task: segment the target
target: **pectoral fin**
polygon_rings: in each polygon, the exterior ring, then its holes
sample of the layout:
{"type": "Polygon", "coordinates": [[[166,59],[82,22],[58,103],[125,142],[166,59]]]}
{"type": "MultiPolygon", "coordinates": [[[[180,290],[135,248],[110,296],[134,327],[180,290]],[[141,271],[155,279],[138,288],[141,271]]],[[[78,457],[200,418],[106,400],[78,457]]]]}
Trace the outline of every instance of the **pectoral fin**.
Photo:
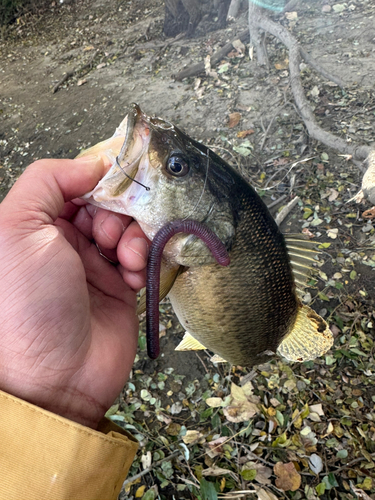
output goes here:
{"type": "Polygon", "coordinates": [[[207,348],[204,346],[191,335],[190,333],[186,332],[182,340],[179,344],[175,349],[177,351],[201,350],[205,350],[207,348]]]}
{"type": "Polygon", "coordinates": [[[288,360],[301,362],[315,359],[328,351],[333,344],[333,336],[326,322],[316,312],[306,305],[301,305],[293,328],[291,332],[282,342],[276,351],[288,360]]]}
{"type": "MultiPolygon", "coordinates": [[[[167,296],[171,289],[177,277],[183,272],[184,268],[183,266],[172,267],[168,267],[164,261],[162,261],[160,277],[159,302],[167,296]]],[[[137,314],[140,315],[146,311],[146,298],[145,287],[141,293],[137,309],[137,314]]]]}

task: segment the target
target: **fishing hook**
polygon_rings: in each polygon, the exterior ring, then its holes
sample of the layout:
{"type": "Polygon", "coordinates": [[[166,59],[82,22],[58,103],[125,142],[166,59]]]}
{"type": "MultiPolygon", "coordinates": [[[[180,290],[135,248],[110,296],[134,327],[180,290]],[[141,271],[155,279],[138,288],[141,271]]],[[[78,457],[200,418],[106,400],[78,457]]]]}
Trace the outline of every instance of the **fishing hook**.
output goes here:
{"type": "Polygon", "coordinates": [[[140,182],[133,178],[129,176],[121,166],[118,159],[118,156],[116,156],[116,162],[119,167],[126,177],[143,187],[146,191],[150,191],[150,187],[146,186],[140,182]]]}

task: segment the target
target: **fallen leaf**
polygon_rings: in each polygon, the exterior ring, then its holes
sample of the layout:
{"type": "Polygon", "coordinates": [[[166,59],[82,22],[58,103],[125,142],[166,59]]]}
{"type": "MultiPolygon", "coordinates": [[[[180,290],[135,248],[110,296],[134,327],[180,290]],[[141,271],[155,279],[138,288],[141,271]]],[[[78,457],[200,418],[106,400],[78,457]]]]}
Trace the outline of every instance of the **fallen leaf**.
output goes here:
{"type": "Polygon", "coordinates": [[[197,441],[203,436],[199,431],[193,430],[187,430],[186,434],[182,437],[182,439],[185,444],[189,444],[195,441],[197,441]]]}
{"type": "Polygon", "coordinates": [[[245,138],[248,135],[250,135],[254,133],[254,130],[252,129],[247,129],[249,130],[245,130],[237,132],[237,137],[241,138],[245,138]]]}
{"type": "Polygon", "coordinates": [[[87,79],[80,79],[79,81],[78,79],[77,86],[81,86],[85,84],[86,82],[87,84],[87,79]]]}
{"type": "Polygon", "coordinates": [[[249,461],[244,466],[245,469],[253,470],[257,470],[256,471],[255,481],[263,485],[267,485],[271,484],[271,482],[270,478],[272,474],[272,470],[271,468],[261,464],[249,461]]]}
{"type": "Polygon", "coordinates": [[[95,47],[91,45],[86,47],[83,49],[84,52],[94,50],[95,48],[95,47]]]}
{"type": "Polygon", "coordinates": [[[259,489],[257,492],[257,496],[258,500],[278,500],[276,496],[270,491],[265,489],[259,489]]]}
{"type": "Polygon", "coordinates": [[[228,128],[233,128],[238,125],[239,122],[241,118],[241,114],[239,112],[236,112],[229,114],[229,119],[228,128]]]}
{"type": "Polygon", "coordinates": [[[135,495],[136,498],[141,498],[143,495],[146,487],[147,486],[143,485],[139,487],[136,492],[135,495]]]}
{"type": "Polygon", "coordinates": [[[146,454],[142,455],[141,459],[143,470],[149,467],[151,467],[150,466],[152,462],[152,458],[151,451],[148,451],[146,454]]]}
{"type": "Polygon", "coordinates": [[[328,229],[327,232],[327,236],[332,239],[336,239],[338,235],[338,228],[333,228],[335,229],[328,229]]]}
{"type": "Polygon", "coordinates": [[[338,191],[332,188],[329,189],[329,190],[331,193],[329,197],[328,196],[328,201],[332,202],[332,201],[336,200],[337,196],[338,198],[339,193],[338,191]]]}
{"type": "Polygon", "coordinates": [[[287,57],[283,62],[275,64],[275,68],[278,70],[283,70],[287,68],[288,68],[289,62],[288,58],[287,57]]]}
{"type": "Polygon", "coordinates": [[[223,436],[223,437],[218,438],[209,442],[208,444],[209,448],[209,451],[207,451],[208,456],[212,458],[213,458],[224,453],[224,450],[222,445],[228,440],[228,438],[223,436]]]}
{"type": "Polygon", "coordinates": [[[206,404],[211,407],[216,408],[222,406],[223,401],[222,398],[216,397],[206,398],[206,404]]]}
{"type": "Polygon", "coordinates": [[[321,403],[313,405],[309,405],[309,409],[311,413],[312,412],[316,413],[321,416],[324,416],[324,412],[321,403]]]}
{"type": "Polygon", "coordinates": [[[237,39],[232,42],[233,47],[241,54],[241,53],[245,53],[246,49],[245,45],[243,43],[240,39],[237,39]]]}
{"type": "Polygon", "coordinates": [[[298,15],[296,11],[291,11],[293,12],[285,12],[285,17],[289,20],[294,20],[298,19],[298,15]]]}
{"type": "Polygon", "coordinates": [[[316,454],[312,454],[309,458],[309,466],[313,473],[318,474],[323,470],[323,463],[321,457],[316,454]]]}
{"type": "Polygon", "coordinates": [[[276,487],[284,491],[294,491],[298,490],[301,484],[301,477],[295,468],[293,462],[289,462],[285,464],[279,461],[274,467],[274,473],[278,476],[275,482],[276,487]]]}

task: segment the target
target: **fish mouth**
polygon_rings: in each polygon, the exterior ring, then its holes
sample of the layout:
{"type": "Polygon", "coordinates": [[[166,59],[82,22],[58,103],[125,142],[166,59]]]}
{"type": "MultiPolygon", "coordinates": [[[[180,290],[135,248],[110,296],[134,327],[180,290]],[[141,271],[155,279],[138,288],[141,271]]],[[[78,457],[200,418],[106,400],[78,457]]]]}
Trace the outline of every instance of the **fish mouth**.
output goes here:
{"type": "MultiPolygon", "coordinates": [[[[156,119],[148,117],[137,104],[133,104],[128,113],[116,131],[113,139],[124,137],[124,141],[119,151],[115,149],[112,153],[112,165],[106,174],[92,191],[86,194],[83,198],[90,203],[97,205],[112,211],[130,215],[129,210],[129,205],[140,199],[144,191],[149,191],[149,169],[148,152],[151,136],[151,127],[156,119]],[[117,155],[114,159],[113,155],[118,151],[117,155]]],[[[106,153],[107,140],[103,144],[103,153],[106,153]]]]}

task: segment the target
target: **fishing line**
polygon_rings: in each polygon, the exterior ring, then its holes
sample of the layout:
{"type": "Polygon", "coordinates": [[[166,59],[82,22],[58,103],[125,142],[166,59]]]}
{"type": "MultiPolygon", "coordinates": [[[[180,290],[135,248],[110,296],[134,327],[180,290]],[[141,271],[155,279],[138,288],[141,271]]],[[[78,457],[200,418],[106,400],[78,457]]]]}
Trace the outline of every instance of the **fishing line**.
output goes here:
{"type": "MultiPolygon", "coordinates": [[[[207,147],[207,163],[206,174],[204,182],[204,185],[199,199],[193,209],[191,213],[187,215],[184,219],[181,219],[184,221],[190,218],[191,216],[195,211],[199,205],[199,202],[200,204],[202,198],[205,191],[206,186],[207,182],[210,160],[209,153],[210,151],[207,147]]],[[[211,213],[212,208],[211,206],[210,211],[211,213]]]]}
{"type": "Polygon", "coordinates": [[[132,181],[138,184],[144,188],[145,188],[146,191],[150,191],[150,187],[146,186],[140,182],[136,180],[136,179],[129,176],[121,166],[118,159],[118,156],[116,156],[116,162],[119,167],[126,177],[130,179],[132,181]]]}

